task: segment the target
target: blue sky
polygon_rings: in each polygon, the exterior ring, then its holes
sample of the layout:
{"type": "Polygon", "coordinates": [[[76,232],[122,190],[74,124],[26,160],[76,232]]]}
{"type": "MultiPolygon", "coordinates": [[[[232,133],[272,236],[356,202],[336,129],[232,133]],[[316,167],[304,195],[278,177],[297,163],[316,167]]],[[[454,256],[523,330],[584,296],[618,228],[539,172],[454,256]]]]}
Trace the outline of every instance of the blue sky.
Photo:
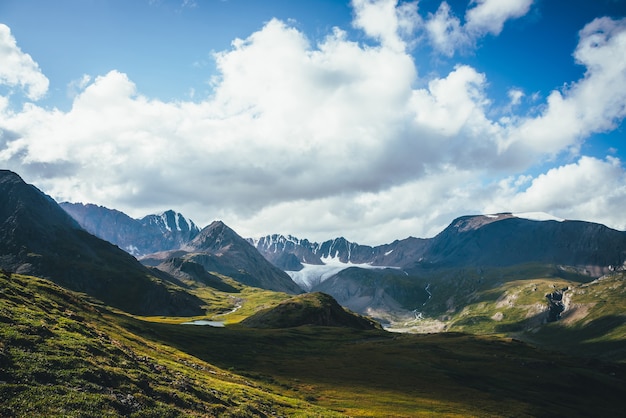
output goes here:
{"type": "Polygon", "coordinates": [[[459,215],[500,212],[547,212],[562,218],[595,221],[626,230],[625,124],[626,108],[626,1],[613,0],[559,2],[547,0],[402,1],[390,0],[132,0],[0,0],[0,166],[11,169],[56,199],[97,203],[138,217],[172,208],[203,225],[220,218],[245,237],[279,232],[320,241],[341,235],[363,244],[378,244],[410,236],[431,237],[459,215]]]}

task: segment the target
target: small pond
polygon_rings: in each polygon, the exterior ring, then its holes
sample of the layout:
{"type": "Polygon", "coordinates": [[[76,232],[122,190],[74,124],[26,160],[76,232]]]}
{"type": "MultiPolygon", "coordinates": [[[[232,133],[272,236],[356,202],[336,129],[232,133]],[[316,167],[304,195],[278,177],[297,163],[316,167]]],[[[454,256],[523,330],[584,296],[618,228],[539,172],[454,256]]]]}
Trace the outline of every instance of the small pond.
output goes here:
{"type": "Polygon", "coordinates": [[[184,325],[199,325],[217,327],[225,327],[224,322],[220,321],[199,320],[193,320],[195,321],[185,322],[181,324],[184,325]]]}

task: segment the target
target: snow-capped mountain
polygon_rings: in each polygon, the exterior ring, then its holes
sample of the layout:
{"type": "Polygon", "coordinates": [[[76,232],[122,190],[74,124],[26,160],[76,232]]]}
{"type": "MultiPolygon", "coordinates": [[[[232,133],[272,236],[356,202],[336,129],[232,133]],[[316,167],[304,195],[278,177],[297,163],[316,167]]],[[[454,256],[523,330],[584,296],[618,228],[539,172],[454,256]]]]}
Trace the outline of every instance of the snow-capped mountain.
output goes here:
{"type": "Polygon", "coordinates": [[[534,262],[580,266],[585,266],[597,275],[623,265],[626,260],[626,233],[608,228],[603,225],[580,221],[569,221],[540,212],[463,216],[456,219],[438,235],[429,239],[408,238],[373,247],[350,242],[343,238],[326,241],[320,244],[291,236],[271,235],[249,241],[270,261],[287,272],[303,289],[310,290],[348,267],[357,267],[370,269],[393,268],[406,271],[439,268],[473,266],[504,266],[534,262]]]}
{"type": "Polygon", "coordinates": [[[421,249],[428,240],[411,237],[401,240],[397,240],[390,244],[386,244],[374,247],[351,242],[342,237],[318,243],[290,236],[275,234],[256,239],[247,240],[254,246],[269,260],[276,264],[276,260],[285,260],[285,253],[295,256],[299,265],[292,260],[288,260],[293,268],[285,268],[285,266],[277,265],[286,270],[297,271],[302,269],[306,265],[325,265],[330,263],[357,264],[367,264],[373,266],[400,266],[404,258],[410,256],[409,252],[421,249]]]}
{"type": "Polygon", "coordinates": [[[372,269],[377,269],[389,267],[401,267],[408,256],[412,261],[414,252],[420,252],[426,240],[411,237],[388,244],[372,247],[351,242],[342,237],[318,243],[296,237],[276,234],[248,240],[264,257],[278,267],[286,271],[303,289],[310,290],[317,285],[340,271],[349,267],[356,267],[372,269]]]}
{"type": "Polygon", "coordinates": [[[134,219],[119,211],[91,204],[73,203],[64,202],[59,205],[68,213],[85,229],[89,232],[116,245],[135,256],[139,256],[160,251],[165,251],[179,248],[197,236],[201,230],[192,221],[185,218],[182,214],[169,210],[160,214],[146,216],[141,219],[134,219]]]}
{"type": "Polygon", "coordinates": [[[163,233],[167,233],[178,232],[182,234],[190,234],[194,236],[199,232],[199,228],[195,225],[193,221],[187,219],[181,214],[172,210],[167,211],[156,215],[147,215],[139,221],[146,227],[155,226],[163,233]]]}

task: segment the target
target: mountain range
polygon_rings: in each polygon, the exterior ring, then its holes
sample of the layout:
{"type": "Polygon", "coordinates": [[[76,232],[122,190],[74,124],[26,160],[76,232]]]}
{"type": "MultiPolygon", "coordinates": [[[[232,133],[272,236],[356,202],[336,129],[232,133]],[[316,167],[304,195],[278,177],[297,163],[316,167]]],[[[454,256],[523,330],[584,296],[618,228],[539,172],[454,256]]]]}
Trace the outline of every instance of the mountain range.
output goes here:
{"type": "Polygon", "coordinates": [[[201,230],[191,221],[185,218],[182,214],[169,210],[159,214],[146,216],[140,219],[134,219],[122,212],[91,204],[61,202],[60,206],[67,212],[86,230],[92,234],[117,245],[129,253],[137,257],[160,251],[177,249],[197,236],[201,230]]]}
{"type": "MultiPolygon", "coordinates": [[[[342,237],[319,243],[280,234],[244,239],[220,221],[213,222],[175,251],[162,228],[163,238],[160,248],[158,239],[153,240],[153,248],[161,251],[140,258],[144,264],[158,268],[183,280],[208,281],[207,276],[216,283],[214,272],[234,278],[243,284],[295,294],[302,291],[328,293],[343,305],[356,312],[374,317],[384,323],[404,322],[427,315],[449,325],[472,298],[480,298],[510,280],[533,280],[543,278],[565,279],[574,284],[590,282],[608,273],[623,270],[626,260],[626,232],[618,231],[596,223],[560,219],[541,213],[501,214],[461,216],[433,238],[409,237],[379,246],[369,246],[351,242],[342,237]]],[[[107,225],[107,220],[114,219],[108,212],[116,214],[113,210],[86,205],[82,210],[86,218],[97,219],[103,230],[115,230],[115,225],[107,225]]],[[[539,294],[534,303],[542,305],[546,321],[550,304],[539,294]]],[[[133,245],[132,235],[127,235],[124,241],[133,245]]]]}
{"type": "Polygon", "coordinates": [[[302,292],[299,286],[284,272],[270,263],[246,241],[221,221],[215,221],[201,230],[195,238],[176,250],[162,251],[142,257],[141,261],[146,265],[153,266],[179,277],[189,276],[191,271],[218,273],[232,278],[245,285],[293,294],[302,292]]]}
{"type": "Polygon", "coordinates": [[[456,219],[438,235],[429,239],[412,237],[373,247],[350,242],[343,238],[329,240],[320,244],[298,239],[292,236],[271,235],[249,241],[269,260],[278,263],[289,259],[289,264],[281,266],[286,270],[300,271],[307,265],[332,264],[333,261],[348,264],[414,269],[473,266],[507,266],[531,262],[540,262],[590,268],[590,276],[597,276],[623,266],[626,259],[626,233],[595,223],[579,221],[555,220],[545,216],[548,220],[537,220],[542,215],[502,213],[493,215],[464,216],[456,219]]]}
{"type": "MultiPolygon", "coordinates": [[[[436,329],[462,324],[459,314],[476,300],[490,301],[488,296],[512,280],[553,280],[570,289],[624,269],[626,258],[626,233],[591,222],[562,220],[542,214],[500,214],[459,217],[432,239],[410,237],[379,246],[366,246],[340,238],[317,243],[291,236],[271,235],[257,239],[245,239],[219,220],[202,229],[173,210],[135,220],[118,211],[94,205],[64,203],[61,207],[33,187],[25,184],[16,174],[4,171],[2,177],[3,192],[4,238],[0,267],[13,271],[51,277],[72,289],[88,293],[134,312],[157,312],[161,309],[200,310],[201,302],[170,303],[169,299],[194,300],[184,287],[207,286],[216,290],[233,291],[233,286],[223,278],[228,277],[244,285],[292,294],[307,292],[323,292],[332,296],[345,307],[393,326],[426,316],[437,321],[436,329]],[[116,245],[138,253],[156,250],[140,256],[141,264],[116,245]],[[111,245],[88,234],[84,227],[111,239],[111,245]],[[114,270],[123,265],[124,274],[114,270]],[[143,296],[136,300],[140,288],[143,296]]],[[[550,302],[537,294],[525,310],[530,316],[534,306],[542,306],[540,323],[549,320],[550,302]]],[[[563,299],[563,311],[573,304],[567,294],[563,299]]],[[[491,315],[502,316],[494,302],[491,315]]],[[[521,327],[532,328],[532,320],[521,327]]],[[[412,322],[419,328],[424,324],[412,322]]]]}

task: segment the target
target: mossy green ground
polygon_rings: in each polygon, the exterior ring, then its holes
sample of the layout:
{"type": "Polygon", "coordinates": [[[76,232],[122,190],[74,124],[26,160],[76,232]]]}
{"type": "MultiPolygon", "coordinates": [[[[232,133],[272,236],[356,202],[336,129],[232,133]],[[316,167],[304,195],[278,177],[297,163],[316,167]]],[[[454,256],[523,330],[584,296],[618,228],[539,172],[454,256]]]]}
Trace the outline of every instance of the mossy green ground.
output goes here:
{"type": "Polygon", "coordinates": [[[332,415],[332,412],[311,405],[304,401],[270,392],[250,380],[218,368],[160,341],[147,339],[119,325],[120,316],[99,305],[86,302],[84,296],[69,292],[47,281],[33,277],[0,275],[0,416],[57,417],[135,416],[144,417],[230,416],[234,417],[311,414],[332,415]]]}
{"type": "MultiPolygon", "coordinates": [[[[422,335],[389,333],[381,330],[360,331],[351,329],[307,326],[280,330],[247,328],[236,323],[257,310],[275,305],[289,296],[240,286],[237,293],[224,293],[205,288],[195,289],[208,305],[207,319],[226,319],[226,328],[180,325],[182,318],[138,318],[116,311],[40,279],[15,275],[9,278],[0,274],[0,416],[342,416],[407,416],[616,416],[622,413],[626,384],[626,364],[566,355],[556,345],[550,352],[510,338],[452,333],[422,335]]],[[[606,334],[587,330],[582,322],[566,332],[554,327],[541,327],[532,334],[541,345],[564,340],[587,350],[570,352],[582,355],[611,348],[605,344],[623,344],[622,325],[608,305],[623,300],[623,276],[587,285],[576,298],[581,305],[599,302],[591,296],[604,296],[607,307],[588,319],[599,322],[606,334]]],[[[523,304],[531,282],[514,283],[476,301],[472,310],[493,314],[488,305],[506,302],[508,293],[522,290],[516,301],[523,304]]],[[[457,325],[485,332],[492,330],[479,322],[457,325]]],[[[461,311],[451,314],[451,319],[466,320],[461,311]]],[[[552,287],[550,276],[544,284],[552,287]]]]}

